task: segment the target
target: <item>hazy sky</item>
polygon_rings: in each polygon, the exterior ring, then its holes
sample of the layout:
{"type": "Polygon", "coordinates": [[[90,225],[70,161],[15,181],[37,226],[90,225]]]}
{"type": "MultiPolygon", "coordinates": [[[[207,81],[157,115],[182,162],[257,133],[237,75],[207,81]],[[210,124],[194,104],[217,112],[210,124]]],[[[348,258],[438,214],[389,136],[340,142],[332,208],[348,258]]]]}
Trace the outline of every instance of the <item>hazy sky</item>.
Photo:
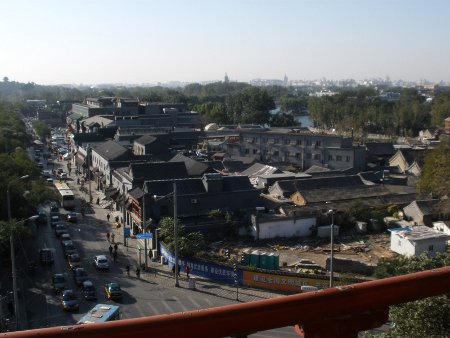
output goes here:
{"type": "Polygon", "coordinates": [[[391,79],[445,81],[450,81],[450,0],[444,0],[188,0],[0,0],[1,17],[0,22],[0,79],[7,75],[10,80],[43,84],[151,83],[173,81],[194,82],[223,79],[226,71],[231,80],[246,81],[256,78],[281,79],[286,75],[291,79],[340,79],[349,78],[360,79],[390,76],[391,79]]]}

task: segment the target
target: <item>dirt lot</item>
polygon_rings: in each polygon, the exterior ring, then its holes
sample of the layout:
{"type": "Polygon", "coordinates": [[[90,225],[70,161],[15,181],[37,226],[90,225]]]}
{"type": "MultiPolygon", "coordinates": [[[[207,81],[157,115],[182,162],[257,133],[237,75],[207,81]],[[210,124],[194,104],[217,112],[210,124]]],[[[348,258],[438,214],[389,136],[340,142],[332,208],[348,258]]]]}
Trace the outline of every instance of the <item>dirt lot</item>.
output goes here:
{"type": "MultiPolygon", "coordinates": [[[[296,266],[302,261],[306,260],[314,263],[324,270],[326,267],[326,260],[329,255],[331,246],[329,239],[310,238],[299,238],[295,239],[280,239],[263,241],[248,243],[241,242],[235,243],[227,243],[221,242],[215,247],[214,254],[218,256],[224,256],[224,248],[228,248],[231,256],[237,258],[245,251],[250,252],[256,250],[267,253],[277,253],[280,257],[280,268],[286,271],[296,271],[296,266]]],[[[376,265],[381,258],[391,258],[396,254],[389,250],[390,242],[388,233],[365,235],[352,233],[335,238],[334,255],[337,258],[352,259],[370,265],[376,265]]]]}

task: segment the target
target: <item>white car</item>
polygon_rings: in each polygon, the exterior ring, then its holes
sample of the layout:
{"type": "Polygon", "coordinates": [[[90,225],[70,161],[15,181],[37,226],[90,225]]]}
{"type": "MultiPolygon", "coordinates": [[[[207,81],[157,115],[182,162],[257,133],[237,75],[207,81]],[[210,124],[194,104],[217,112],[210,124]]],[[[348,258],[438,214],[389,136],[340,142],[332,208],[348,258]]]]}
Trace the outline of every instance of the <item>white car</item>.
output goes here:
{"type": "Polygon", "coordinates": [[[109,263],[107,257],[104,255],[96,255],[94,259],[94,264],[98,271],[99,270],[108,270],[109,268],[109,263]]]}

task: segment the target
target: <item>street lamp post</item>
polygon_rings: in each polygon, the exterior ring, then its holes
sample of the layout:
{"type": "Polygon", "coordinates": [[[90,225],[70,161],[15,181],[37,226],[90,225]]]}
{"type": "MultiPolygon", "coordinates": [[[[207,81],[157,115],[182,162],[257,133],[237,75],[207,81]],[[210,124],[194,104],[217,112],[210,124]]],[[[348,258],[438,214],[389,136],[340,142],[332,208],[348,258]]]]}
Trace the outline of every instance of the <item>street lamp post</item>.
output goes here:
{"type": "Polygon", "coordinates": [[[175,258],[174,268],[175,276],[175,287],[179,287],[179,278],[178,274],[179,264],[178,258],[179,260],[178,245],[178,210],[177,203],[178,205],[177,196],[177,187],[175,179],[173,182],[173,192],[164,196],[159,197],[155,195],[153,197],[154,200],[157,201],[163,198],[168,197],[171,195],[173,196],[173,207],[174,207],[173,211],[174,233],[174,238],[175,258]]]}
{"type": "MultiPolygon", "coordinates": [[[[15,312],[16,326],[16,330],[20,329],[19,312],[18,292],[17,283],[15,252],[13,234],[13,229],[11,229],[10,239],[11,255],[12,274],[13,288],[14,308],[15,312]]],[[[10,187],[12,183],[16,181],[21,180],[27,179],[30,175],[24,175],[14,180],[10,181],[7,187],[7,198],[8,218],[10,225],[12,221],[11,209],[10,196],[10,187]]]]}
{"type": "Polygon", "coordinates": [[[333,270],[334,250],[334,216],[335,210],[333,209],[331,209],[327,212],[330,213],[332,218],[330,234],[331,249],[330,256],[330,279],[329,284],[330,288],[333,287],[333,270]]]}
{"type": "Polygon", "coordinates": [[[178,218],[177,211],[178,213],[177,206],[177,188],[176,181],[174,181],[173,184],[173,202],[174,208],[173,212],[174,216],[174,232],[175,260],[175,287],[179,287],[179,283],[178,274],[179,270],[178,253],[178,218]]]}

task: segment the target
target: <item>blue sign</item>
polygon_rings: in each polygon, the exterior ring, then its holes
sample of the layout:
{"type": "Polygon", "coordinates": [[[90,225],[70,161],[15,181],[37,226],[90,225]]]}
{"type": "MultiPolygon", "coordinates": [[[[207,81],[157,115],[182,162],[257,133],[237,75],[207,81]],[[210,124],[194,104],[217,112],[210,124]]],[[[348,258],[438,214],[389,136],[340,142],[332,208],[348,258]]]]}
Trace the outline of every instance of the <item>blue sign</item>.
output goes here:
{"type": "Polygon", "coordinates": [[[137,234],[136,237],[138,239],[149,239],[153,238],[153,237],[152,233],[144,233],[140,234],[137,234]]]}
{"type": "Polygon", "coordinates": [[[131,229],[129,228],[124,228],[124,236],[127,238],[129,238],[131,233],[130,232],[131,229]]]}

